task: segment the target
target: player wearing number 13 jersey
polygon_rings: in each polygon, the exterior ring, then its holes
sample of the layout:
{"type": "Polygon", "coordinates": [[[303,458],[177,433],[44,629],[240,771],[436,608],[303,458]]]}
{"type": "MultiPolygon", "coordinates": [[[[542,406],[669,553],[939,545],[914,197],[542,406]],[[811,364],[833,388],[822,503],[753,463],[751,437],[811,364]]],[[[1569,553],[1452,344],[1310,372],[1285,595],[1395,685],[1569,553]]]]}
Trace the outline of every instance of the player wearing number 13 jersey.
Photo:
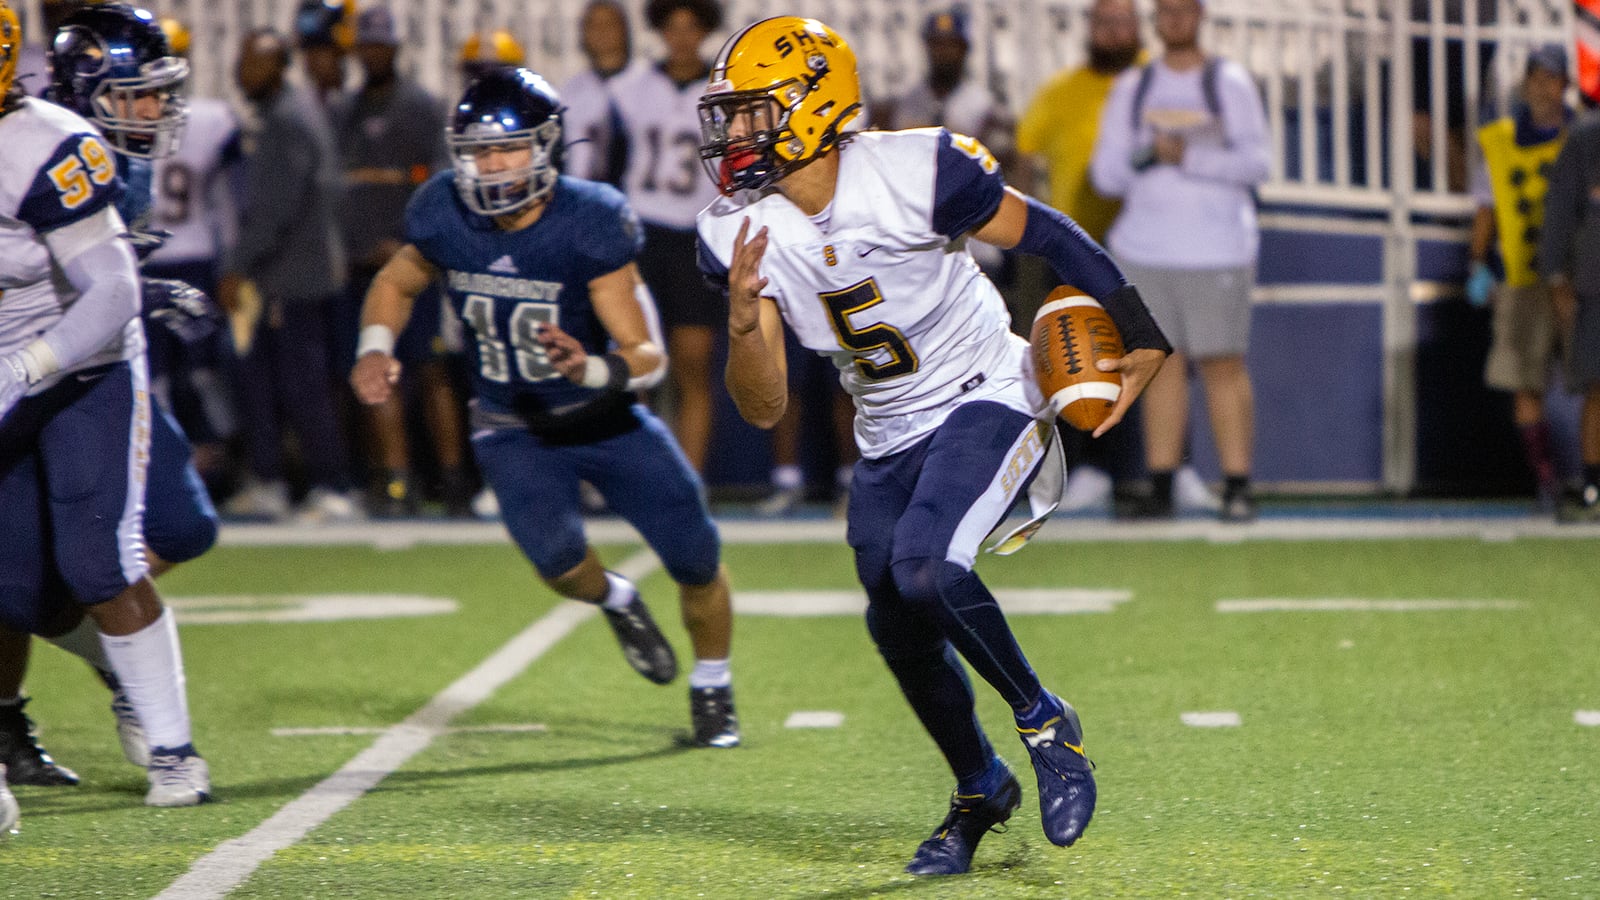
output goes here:
{"type": "Polygon", "coordinates": [[[380,270],[368,292],[352,385],[365,403],[383,403],[399,373],[392,342],[407,320],[413,299],[435,278],[442,279],[453,307],[472,334],[471,359],[475,367],[471,441],[480,468],[499,500],[508,530],[550,588],[562,596],[601,605],[633,668],[661,685],[676,677],[676,659],[632,585],[619,574],[606,572],[585,539],[579,508],[579,479],[596,486],[610,506],[638,529],[680,587],[680,602],[697,661],[689,680],[695,744],[727,748],[739,743],[728,665],[732,613],[717,532],[704,503],[701,483],[660,421],[635,401],[635,392],[658,381],[665,366],[648,294],[639,287],[634,261],[640,240],[638,223],[623,197],[612,186],[559,176],[563,139],[560,99],[543,79],[524,68],[488,72],[468,88],[454,111],[448,136],[455,169],[428,180],[413,197],[405,215],[406,245],[380,270]]]}
{"type": "Polygon", "coordinates": [[[1097,796],[1076,713],[1040,684],[992,595],[972,570],[978,546],[1043,466],[1050,429],[1024,341],[1011,335],[1003,301],[963,247],[966,236],[1046,257],[1063,280],[1098,298],[1115,319],[1131,352],[1115,363],[1124,376],[1123,394],[1106,427],[1115,424],[1170,350],[1137,294],[1101,249],[1068,219],[1005,186],[994,158],[977,141],[938,129],[851,135],[843,130],[860,108],[854,53],[836,32],[816,20],[782,16],[750,25],[723,45],[700,105],[705,168],[725,195],[699,215],[700,267],[729,292],[727,385],[744,417],[769,428],[786,408],[783,321],[807,348],[832,358],[857,406],[856,436],[863,455],[851,483],[847,535],[868,600],[868,630],[914,711],[944,755],[958,783],[948,815],[906,867],[915,875],[966,873],[979,839],[1020,805],[1020,787],[976,722],[973,694],[957,652],[1009,703],[1037,776],[1044,833],[1055,845],[1071,845],[1089,824],[1097,796]]]}

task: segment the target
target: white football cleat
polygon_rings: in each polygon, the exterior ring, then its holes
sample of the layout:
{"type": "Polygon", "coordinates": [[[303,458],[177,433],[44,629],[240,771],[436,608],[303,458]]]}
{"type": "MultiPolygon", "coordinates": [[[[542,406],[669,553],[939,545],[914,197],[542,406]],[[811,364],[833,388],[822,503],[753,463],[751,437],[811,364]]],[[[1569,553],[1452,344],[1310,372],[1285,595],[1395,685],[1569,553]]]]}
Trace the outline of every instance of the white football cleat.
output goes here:
{"type": "Polygon", "coordinates": [[[1113,483],[1110,475],[1100,468],[1089,465],[1079,465],[1069,473],[1058,510],[1067,512],[1109,511],[1113,492],[1113,483]]]}
{"type": "Polygon", "coordinates": [[[210,797],[209,771],[206,762],[195,751],[191,743],[179,748],[153,748],[150,752],[150,763],[147,771],[150,788],[145,799],[146,805],[160,807],[178,807],[199,805],[210,797]]]}
{"type": "Polygon", "coordinates": [[[9,835],[17,832],[20,819],[20,809],[6,782],[6,768],[4,764],[0,764],[0,841],[9,835]]]}
{"type": "Polygon", "coordinates": [[[487,520],[495,520],[501,518],[501,509],[496,495],[491,488],[485,487],[471,500],[470,507],[474,515],[480,519],[487,520]]]}
{"type": "Polygon", "coordinates": [[[243,488],[222,504],[223,514],[233,517],[264,519],[279,521],[286,519],[291,514],[287,485],[280,481],[269,482],[254,482],[243,488]]]}
{"type": "Polygon", "coordinates": [[[364,510],[349,494],[322,487],[317,487],[309,491],[297,509],[295,516],[297,523],[310,525],[321,524],[342,524],[362,521],[366,518],[364,510]]]}
{"type": "Polygon", "coordinates": [[[1173,492],[1175,505],[1179,510],[1214,512],[1221,510],[1222,502],[1192,467],[1186,465],[1181,467],[1175,474],[1173,492]]]}

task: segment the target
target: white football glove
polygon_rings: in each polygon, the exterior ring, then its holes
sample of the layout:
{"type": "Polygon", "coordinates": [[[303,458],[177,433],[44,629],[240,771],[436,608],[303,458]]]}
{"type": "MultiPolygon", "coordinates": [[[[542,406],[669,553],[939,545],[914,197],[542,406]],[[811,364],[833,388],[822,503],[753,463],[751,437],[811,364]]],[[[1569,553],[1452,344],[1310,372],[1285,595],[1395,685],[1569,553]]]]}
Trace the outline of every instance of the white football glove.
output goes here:
{"type": "Polygon", "coordinates": [[[4,419],[13,407],[26,393],[29,387],[28,371],[21,357],[21,351],[0,356],[0,419],[4,419]]]}

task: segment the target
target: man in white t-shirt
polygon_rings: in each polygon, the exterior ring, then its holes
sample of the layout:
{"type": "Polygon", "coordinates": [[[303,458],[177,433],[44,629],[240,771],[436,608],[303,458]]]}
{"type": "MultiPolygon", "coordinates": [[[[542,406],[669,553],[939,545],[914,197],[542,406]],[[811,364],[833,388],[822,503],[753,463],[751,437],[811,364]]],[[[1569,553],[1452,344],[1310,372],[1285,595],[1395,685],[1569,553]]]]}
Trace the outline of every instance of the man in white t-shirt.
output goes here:
{"type": "Polygon", "coordinates": [[[1103,112],[1090,174],[1101,194],[1123,198],[1123,206],[1109,233],[1107,247],[1142,294],[1176,352],[1145,393],[1145,445],[1153,486],[1152,515],[1171,516],[1173,476],[1182,460],[1188,424],[1187,364],[1192,359],[1201,377],[1225,483],[1221,519],[1241,523],[1256,516],[1249,484],[1253,450],[1253,397],[1245,359],[1250,323],[1250,296],[1259,241],[1253,189],[1267,179],[1269,164],[1265,112],[1249,72],[1234,62],[1206,56],[1197,39],[1205,8],[1202,0],[1157,0],[1155,22],[1166,51],[1160,59],[1120,75],[1103,112]]]}

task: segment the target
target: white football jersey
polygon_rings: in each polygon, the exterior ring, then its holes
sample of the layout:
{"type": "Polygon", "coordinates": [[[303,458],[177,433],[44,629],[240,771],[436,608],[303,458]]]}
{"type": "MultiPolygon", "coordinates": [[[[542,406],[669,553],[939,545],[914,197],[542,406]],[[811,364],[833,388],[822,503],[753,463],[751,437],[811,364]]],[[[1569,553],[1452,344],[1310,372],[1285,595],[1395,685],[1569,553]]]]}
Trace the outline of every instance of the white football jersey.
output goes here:
{"type": "Polygon", "coordinates": [[[863,456],[877,459],[908,448],[940,425],[957,404],[987,399],[1039,418],[1050,418],[1033,376],[1028,343],[1010,332],[1010,317],[1002,299],[958,239],[954,241],[936,226],[936,179],[941,158],[955,152],[995,179],[983,187],[990,208],[975,215],[992,215],[999,176],[992,157],[978,142],[937,129],[860,133],[841,148],[838,181],[832,205],[813,221],[777,191],[720,198],[698,217],[702,252],[714,255],[724,274],[731,263],[733,240],[744,218],[751,219],[751,234],[766,226],[770,239],[759,271],[769,280],[766,289],[805,348],[831,357],[856,405],[855,435],[863,456]]]}
{"type": "MultiPolygon", "coordinates": [[[[78,296],[52,257],[42,235],[106,211],[116,193],[117,178],[115,158],[92,125],[69,110],[38,99],[25,98],[16,109],[0,117],[0,355],[24,347],[59,322],[78,296]]],[[[103,348],[68,371],[132,358],[143,350],[143,333],[137,315],[103,348]]],[[[121,223],[111,208],[110,223],[120,232],[121,223]]],[[[35,388],[35,392],[59,379],[50,379],[35,388]]]]}
{"type": "Polygon", "coordinates": [[[225,150],[237,134],[238,123],[228,103],[207,97],[190,100],[188,120],[176,154],[154,161],[153,181],[155,206],[152,225],[172,233],[164,245],[149,258],[156,263],[174,263],[213,259],[220,254],[225,243],[233,237],[233,210],[227,186],[220,178],[225,150]]]}
{"type": "Polygon", "coordinates": [[[697,105],[706,85],[702,79],[681,86],[671,80],[658,65],[648,65],[614,79],[611,90],[627,134],[629,157],[623,185],[625,194],[641,220],[651,224],[684,230],[694,228],[697,214],[720,195],[700,163],[701,132],[697,105]]]}
{"type": "Polygon", "coordinates": [[[564,140],[566,144],[564,172],[575,177],[591,180],[606,180],[611,144],[622,136],[613,133],[617,122],[616,108],[611,89],[612,84],[625,83],[638,76],[639,70],[648,67],[647,63],[635,61],[608,79],[603,79],[592,69],[587,69],[571,77],[558,90],[565,109],[563,116],[564,140]]]}

